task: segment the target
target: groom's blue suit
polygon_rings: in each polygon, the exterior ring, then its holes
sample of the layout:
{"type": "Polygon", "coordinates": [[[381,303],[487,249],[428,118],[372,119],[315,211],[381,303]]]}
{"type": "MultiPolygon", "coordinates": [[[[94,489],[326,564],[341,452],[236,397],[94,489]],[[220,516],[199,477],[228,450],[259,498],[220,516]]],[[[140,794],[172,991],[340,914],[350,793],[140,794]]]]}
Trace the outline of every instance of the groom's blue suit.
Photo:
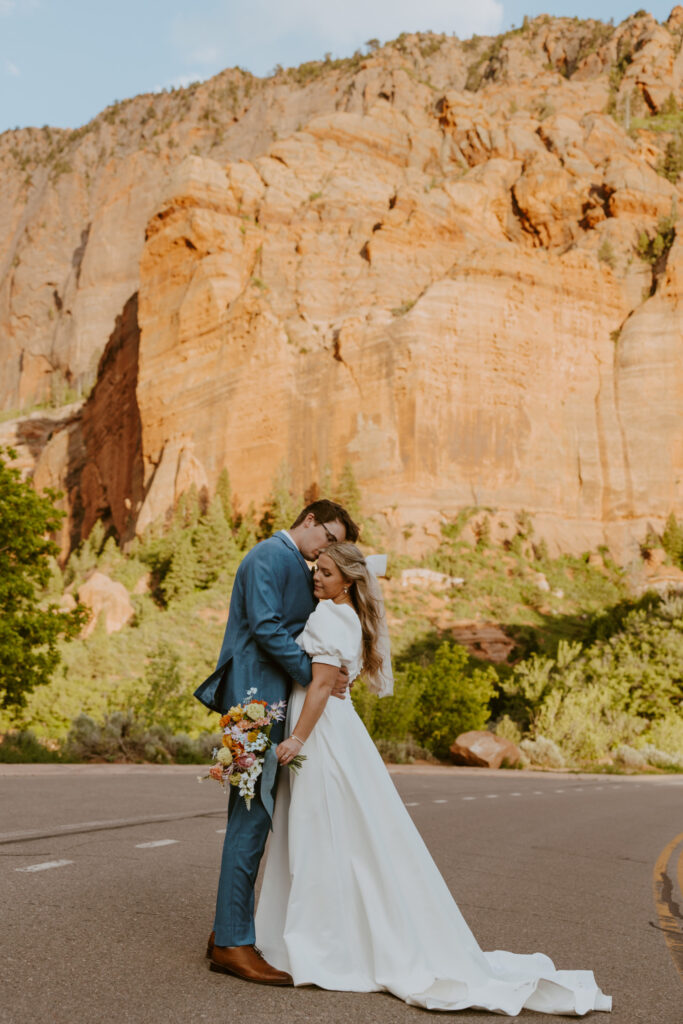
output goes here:
{"type": "MultiPolygon", "coordinates": [[[[281,532],[255,546],[244,558],[237,571],[231,597],[228,621],[216,670],[195,690],[195,696],[210,709],[223,713],[244,700],[249,689],[255,686],[258,697],[270,703],[288,698],[292,678],[304,686],[312,680],[311,660],[294,642],[315,606],[310,569],[291,539],[281,532]]],[[[216,946],[240,946],[254,944],[254,886],[270,825],[276,777],[273,747],[264,767],[260,788],[248,811],[236,788],[231,788],[214,926],[216,946]]],[[[275,746],[285,737],[283,722],[274,724],[270,735],[275,746]]]]}

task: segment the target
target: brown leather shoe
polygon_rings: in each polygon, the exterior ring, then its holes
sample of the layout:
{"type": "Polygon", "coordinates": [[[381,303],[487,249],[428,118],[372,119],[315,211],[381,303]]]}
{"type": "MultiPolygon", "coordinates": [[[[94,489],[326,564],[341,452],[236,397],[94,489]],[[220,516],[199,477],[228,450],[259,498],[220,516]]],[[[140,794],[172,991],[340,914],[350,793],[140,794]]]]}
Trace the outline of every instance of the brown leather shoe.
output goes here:
{"type": "Polygon", "coordinates": [[[253,946],[220,947],[214,944],[212,951],[210,967],[212,971],[231,974],[248,981],[264,984],[280,986],[293,985],[293,979],[289,974],[273,967],[257,954],[253,946]]]}
{"type": "Polygon", "coordinates": [[[212,931],[209,937],[207,944],[206,954],[206,958],[211,959],[215,943],[215,931],[212,931]]]}

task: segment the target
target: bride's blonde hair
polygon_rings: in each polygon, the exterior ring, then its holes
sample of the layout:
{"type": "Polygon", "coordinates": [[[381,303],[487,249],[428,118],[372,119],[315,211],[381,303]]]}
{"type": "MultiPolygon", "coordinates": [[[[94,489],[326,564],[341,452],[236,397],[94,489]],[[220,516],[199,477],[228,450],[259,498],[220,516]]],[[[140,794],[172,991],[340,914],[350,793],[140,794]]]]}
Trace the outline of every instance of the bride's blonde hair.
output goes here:
{"type": "Polygon", "coordinates": [[[355,544],[345,541],[331,544],[322,553],[330,557],[349,586],[349,596],[358,615],[362,630],[363,670],[374,677],[382,668],[383,660],[377,649],[377,642],[381,610],[378,602],[372,593],[369,575],[364,556],[355,544]]]}

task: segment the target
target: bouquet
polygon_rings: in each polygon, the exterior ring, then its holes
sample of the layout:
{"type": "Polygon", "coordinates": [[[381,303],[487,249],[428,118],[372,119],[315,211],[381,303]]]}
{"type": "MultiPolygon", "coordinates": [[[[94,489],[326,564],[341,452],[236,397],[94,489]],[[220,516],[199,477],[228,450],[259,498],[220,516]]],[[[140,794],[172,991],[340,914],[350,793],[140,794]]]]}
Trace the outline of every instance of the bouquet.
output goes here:
{"type": "MultiPolygon", "coordinates": [[[[281,701],[268,705],[266,701],[255,699],[256,688],[252,688],[247,693],[244,703],[231,707],[227,713],[221,717],[220,724],[223,734],[221,748],[214,748],[213,753],[214,762],[209,769],[208,775],[201,779],[212,778],[225,785],[226,780],[231,786],[239,787],[239,795],[244,798],[248,809],[254,796],[256,783],[262,771],[266,751],[272,746],[270,735],[273,722],[285,720],[286,701],[281,701]]],[[[287,765],[296,773],[300,770],[306,755],[299,754],[287,765]]]]}

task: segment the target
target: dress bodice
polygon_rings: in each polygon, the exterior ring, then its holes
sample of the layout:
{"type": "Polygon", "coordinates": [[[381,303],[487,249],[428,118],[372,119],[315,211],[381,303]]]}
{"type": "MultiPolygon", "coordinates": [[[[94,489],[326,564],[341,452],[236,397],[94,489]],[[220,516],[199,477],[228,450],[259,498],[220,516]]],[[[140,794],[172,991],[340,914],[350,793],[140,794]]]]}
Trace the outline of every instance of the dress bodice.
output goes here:
{"type": "Polygon", "coordinates": [[[347,668],[351,682],[360,674],[362,667],[362,632],[359,618],[353,607],[348,604],[336,604],[331,600],[321,600],[309,617],[302,633],[295,640],[311,658],[314,663],[318,662],[347,668]]]}

